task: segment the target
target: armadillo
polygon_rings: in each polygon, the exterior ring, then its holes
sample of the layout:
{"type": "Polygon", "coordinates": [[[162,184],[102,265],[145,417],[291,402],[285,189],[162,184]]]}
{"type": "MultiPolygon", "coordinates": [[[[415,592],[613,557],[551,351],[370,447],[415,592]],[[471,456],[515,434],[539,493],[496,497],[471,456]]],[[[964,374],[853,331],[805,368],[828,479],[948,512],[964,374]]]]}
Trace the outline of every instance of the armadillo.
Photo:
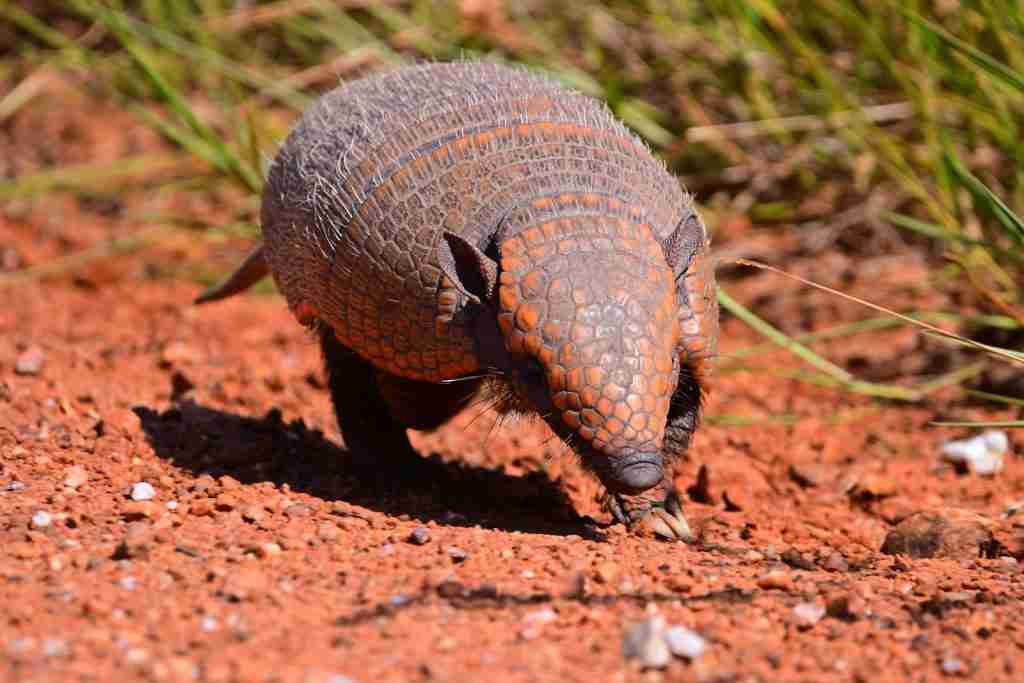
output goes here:
{"type": "Polygon", "coordinates": [[[370,458],[409,446],[407,431],[438,428],[482,392],[494,392],[504,409],[539,415],[604,486],[606,507],[620,523],[670,539],[692,540],[674,482],[676,465],[687,450],[716,361],[718,312],[708,234],[691,198],[659,160],[602,103],[521,68],[466,62],[407,66],[342,85],[314,102],[293,128],[270,167],[261,202],[262,242],[231,277],[196,300],[213,301],[242,291],[270,273],[296,318],[318,334],[340,432],[349,451],[370,458]]]}

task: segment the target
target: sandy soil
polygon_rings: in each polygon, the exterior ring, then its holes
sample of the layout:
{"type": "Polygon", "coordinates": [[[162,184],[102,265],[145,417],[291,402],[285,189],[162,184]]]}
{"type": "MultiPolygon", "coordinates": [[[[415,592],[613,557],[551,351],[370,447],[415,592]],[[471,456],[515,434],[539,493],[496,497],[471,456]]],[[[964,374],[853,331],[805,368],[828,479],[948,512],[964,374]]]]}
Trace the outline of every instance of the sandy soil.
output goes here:
{"type": "MultiPolygon", "coordinates": [[[[800,367],[782,354],[761,355],[747,362],[762,371],[721,373],[708,400],[708,416],[679,479],[699,542],[692,546],[633,538],[601,511],[595,486],[541,427],[527,422],[492,428],[493,418],[472,410],[435,434],[416,436],[423,460],[354,470],[339,443],[314,344],[275,297],[249,296],[196,310],[188,305],[199,286],[164,276],[174,263],[228,265],[242,246],[206,249],[187,236],[144,253],[101,262],[70,275],[6,287],[0,327],[0,679],[14,681],[92,680],[364,682],[434,680],[932,681],[954,676],[987,682],[1023,680],[1024,515],[1007,515],[1024,496],[1024,463],[1013,443],[1003,472],[987,479],[939,463],[939,444],[965,432],[929,426],[937,417],[1017,417],[965,403],[950,391],[917,406],[879,403],[770,374],[800,367]],[[623,654],[627,633],[659,621],[699,633],[705,652],[653,668],[623,654]],[[911,544],[885,541],[897,525],[911,544]]],[[[5,269],[36,264],[138,228],[130,209],[158,201],[140,190],[112,202],[54,196],[0,206],[0,245],[5,269]]],[[[45,98],[10,122],[0,136],[8,176],[92,158],[113,158],[157,143],[112,111],[47,108],[45,98]],[[16,142],[34,123],[66,142],[57,151],[16,142]]],[[[776,254],[775,262],[883,301],[913,300],[941,307],[909,251],[855,263],[843,253],[802,253],[790,235],[733,221],[720,229],[723,248],[776,254]]],[[[729,280],[730,291],[791,332],[865,317],[863,310],[761,275],[729,280]]],[[[868,377],[936,364],[934,349],[910,331],[830,341],[822,350],[868,377]]],[[[724,321],[723,355],[758,340],[736,320],[724,321]]],[[[183,194],[174,205],[206,210],[202,201],[183,194]]],[[[656,662],[658,648],[648,641],[647,662],[656,662]]]]}

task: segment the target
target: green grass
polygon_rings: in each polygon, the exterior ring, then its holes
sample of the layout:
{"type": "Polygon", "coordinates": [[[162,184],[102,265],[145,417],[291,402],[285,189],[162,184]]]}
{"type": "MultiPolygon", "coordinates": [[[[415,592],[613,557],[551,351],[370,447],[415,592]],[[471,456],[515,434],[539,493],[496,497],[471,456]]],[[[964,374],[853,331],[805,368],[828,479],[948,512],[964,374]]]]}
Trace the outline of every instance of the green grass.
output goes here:
{"type": "MultiPolygon", "coordinates": [[[[16,3],[0,6],[0,29],[19,39],[19,50],[5,54],[0,73],[21,72],[23,87],[0,99],[0,124],[38,95],[31,78],[39,69],[88,70],[98,86],[157,130],[181,155],[126,160],[104,168],[82,166],[0,181],[0,199],[36,197],[51,191],[93,192],[107,184],[148,184],[156,166],[200,159],[206,177],[258,195],[266,157],[286,131],[271,113],[296,114],[336,79],[416,59],[480,58],[525,63],[607,102],[614,112],[651,144],[703,203],[710,221],[745,213],[767,229],[796,230],[808,235],[828,229],[830,216],[806,217],[804,199],[827,195],[834,217],[880,205],[846,228],[860,234],[889,225],[933,264],[930,284],[964,303],[964,312],[922,311],[886,323],[918,325],[930,320],[967,336],[990,329],[1024,329],[1024,13],[1015,1],[965,0],[954,11],[938,12],[934,3],[889,1],[711,0],[617,0],[601,3],[481,3],[483,16],[465,16],[455,0],[418,0],[370,3],[280,0],[237,5],[233,0],[70,0],[33,15],[16,3]]],[[[722,307],[809,365],[796,378],[889,399],[916,401],[948,383],[966,383],[980,372],[974,363],[942,376],[884,385],[863,382],[812,349],[820,339],[789,335],[722,291],[722,307]]],[[[1017,350],[973,344],[995,362],[1022,363],[1017,350]]],[[[252,206],[247,206],[234,223],[256,223],[252,206]]],[[[856,253],[856,236],[845,247],[856,253]]]]}

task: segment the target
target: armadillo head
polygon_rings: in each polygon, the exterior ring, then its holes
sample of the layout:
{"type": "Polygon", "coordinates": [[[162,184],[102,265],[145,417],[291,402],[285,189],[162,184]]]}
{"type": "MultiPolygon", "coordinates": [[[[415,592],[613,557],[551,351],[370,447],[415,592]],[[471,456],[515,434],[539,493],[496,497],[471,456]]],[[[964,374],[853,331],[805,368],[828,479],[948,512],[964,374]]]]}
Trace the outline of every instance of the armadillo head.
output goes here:
{"type": "MultiPolygon", "coordinates": [[[[666,425],[675,394],[699,403],[700,386],[680,387],[680,380],[695,384],[707,373],[706,352],[713,346],[713,331],[698,318],[710,314],[703,301],[697,306],[702,316],[694,316],[686,275],[695,258],[707,245],[700,220],[682,223],[673,236],[660,243],[647,226],[613,219],[585,224],[567,218],[529,229],[498,242],[496,262],[450,233],[441,259],[449,278],[475,282],[481,304],[475,327],[481,364],[499,368],[517,394],[523,397],[573,449],[611,492],[631,494],[644,491],[661,483],[667,460],[677,453],[666,453],[666,425]]],[[[691,432],[698,406],[692,406],[691,432]]]]}

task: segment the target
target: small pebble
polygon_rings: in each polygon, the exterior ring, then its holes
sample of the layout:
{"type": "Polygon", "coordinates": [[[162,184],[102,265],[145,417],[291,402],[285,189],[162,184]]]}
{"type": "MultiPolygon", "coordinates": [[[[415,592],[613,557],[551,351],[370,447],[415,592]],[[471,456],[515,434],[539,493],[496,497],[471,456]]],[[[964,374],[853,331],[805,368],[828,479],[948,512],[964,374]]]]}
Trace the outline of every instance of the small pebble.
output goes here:
{"type": "Polygon", "coordinates": [[[155,497],[156,493],[153,487],[148,482],[138,482],[132,486],[130,496],[133,501],[148,501],[155,497]]]}
{"type": "Polygon", "coordinates": [[[166,367],[177,365],[182,365],[195,363],[199,359],[199,355],[195,349],[180,341],[173,341],[166,345],[161,355],[161,363],[166,367]]]}
{"type": "Polygon", "coordinates": [[[125,590],[130,591],[134,591],[137,586],[137,580],[133,577],[124,577],[119,581],[119,585],[125,590]]]}
{"type": "Polygon", "coordinates": [[[282,547],[277,543],[270,542],[266,543],[261,543],[257,548],[256,552],[258,556],[264,558],[280,554],[282,551],[282,547]]]}
{"type": "Polygon", "coordinates": [[[833,551],[826,557],[823,563],[823,568],[829,571],[844,573],[850,570],[849,564],[843,555],[839,552],[833,551]]]}
{"type": "Polygon", "coordinates": [[[600,583],[607,584],[611,584],[616,581],[620,573],[618,564],[612,561],[607,561],[599,563],[595,569],[596,578],[600,583]]]}
{"type": "Polygon", "coordinates": [[[214,512],[214,506],[209,500],[201,499],[192,502],[189,507],[189,511],[192,515],[199,516],[211,516],[214,512]]]}
{"type": "Polygon", "coordinates": [[[793,612],[799,626],[811,627],[818,623],[826,614],[826,608],[815,603],[808,602],[799,604],[793,608],[793,612]]]}
{"type": "Polygon", "coordinates": [[[300,503],[289,505],[283,509],[285,515],[292,518],[297,517],[305,517],[310,515],[314,511],[308,506],[300,503]]]}
{"type": "Polygon", "coordinates": [[[88,472],[82,467],[77,465],[69,468],[66,473],[63,483],[69,488],[76,489],[86,483],[88,479],[88,472]]]}
{"type": "Polygon", "coordinates": [[[52,519],[51,515],[47,512],[43,511],[38,511],[31,517],[31,526],[35,528],[45,528],[51,525],[52,519]]]}
{"type": "Polygon", "coordinates": [[[256,505],[248,505],[242,509],[241,513],[243,520],[252,523],[258,523],[264,518],[265,514],[262,508],[256,505]]]}
{"type": "Polygon", "coordinates": [[[455,546],[449,546],[447,549],[448,556],[456,563],[461,563],[469,558],[469,554],[464,550],[455,546]]]}
{"type": "Polygon", "coordinates": [[[697,633],[687,628],[680,626],[675,626],[668,629],[664,636],[665,641],[670,651],[676,656],[693,660],[698,658],[704,654],[707,648],[707,641],[697,633]]]}
{"type": "Polygon", "coordinates": [[[23,490],[28,487],[22,482],[15,480],[5,486],[4,489],[9,492],[18,492],[23,490]]]}
{"type": "Polygon", "coordinates": [[[816,463],[798,463],[790,466],[790,475],[791,479],[801,486],[807,488],[817,487],[825,484],[832,472],[827,466],[816,463]]]}
{"type": "Polygon", "coordinates": [[[1015,515],[1022,510],[1024,510],[1024,499],[1009,503],[1006,508],[1006,510],[1001,514],[1002,518],[1007,519],[1015,515]]]}
{"type": "Polygon", "coordinates": [[[1005,432],[998,430],[987,430],[981,434],[968,439],[946,442],[942,447],[943,459],[947,462],[963,465],[976,475],[985,476],[992,476],[1001,472],[1004,468],[1004,454],[1008,451],[1009,443],[1005,432]]]}
{"type": "Polygon", "coordinates": [[[325,522],[317,526],[317,537],[321,540],[327,543],[332,543],[337,541],[341,534],[340,529],[334,524],[325,522]]]}
{"type": "Polygon", "coordinates": [[[780,556],[781,561],[793,568],[810,571],[816,569],[814,563],[808,559],[795,548],[787,548],[780,556]]]}
{"type": "Polygon", "coordinates": [[[167,509],[172,511],[178,509],[179,505],[178,501],[174,500],[169,500],[166,504],[167,509]]]}
{"type": "Polygon", "coordinates": [[[548,623],[557,619],[557,613],[549,608],[545,608],[526,614],[523,619],[524,622],[536,624],[543,624],[548,623]]]}
{"type": "Polygon", "coordinates": [[[410,534],[408,538],[409,542],[415,545],[426,545],[431,539],[429,530],[424,527],[416,527],[410,534]]]}
{"type": "Polygon", "coordinates": [[[788,590],[792,588],[792,579],[789,572],[781,570],[772,570],[762,576],[757,580],[757,584],[760,588],[765,589],[788,590]]]}
{"type": "Polygon", "coordinates": [[[62,657],[67,656],[70,652],[67,642],[61,639],[54,638],[50,638],[43,641],[43,654],[47,657],[62,657]]]}
{"type": "Polygon", "coordinates": [[[219,627],[218,621],[213,616],[204,616],[200,623],[200,629],[206,633],[211,633],[217,631],[219,627]]]}
{"type": "Polygon", "coordinates": [[[15,373],[19,375],[29,376],[33,376],[38,374],[42,368],[45,358],[44,353],[37,347],[30,347],[18,356],[15,363],[15,373]]]}
{"type": "Polygon", "coordinates": [[[887,533],[880,552],[891,555],[905,555],[915,558],[935,558],[976,559],[995,543],[990,519],[973,511],[954,508],[938,508],[918,512],[906,518],[887,533]]]}
{"type": "Polygon", "coordinates": [[[623,655],[629,659],[638,659],[643,667],[658,669],[665,668],[670,661],[672,655],[665,637],[665,623],[662,616],[652,616],[629,629],[625,635],[623,643],[623,655]]]}
{"type": "Polygon", "coordinates": [[[967,673],[967,668],[963,661],[958,658],[952,657],[944,657],[941,663],[942,672],[948,675],[963,675],[967,673]]]}

